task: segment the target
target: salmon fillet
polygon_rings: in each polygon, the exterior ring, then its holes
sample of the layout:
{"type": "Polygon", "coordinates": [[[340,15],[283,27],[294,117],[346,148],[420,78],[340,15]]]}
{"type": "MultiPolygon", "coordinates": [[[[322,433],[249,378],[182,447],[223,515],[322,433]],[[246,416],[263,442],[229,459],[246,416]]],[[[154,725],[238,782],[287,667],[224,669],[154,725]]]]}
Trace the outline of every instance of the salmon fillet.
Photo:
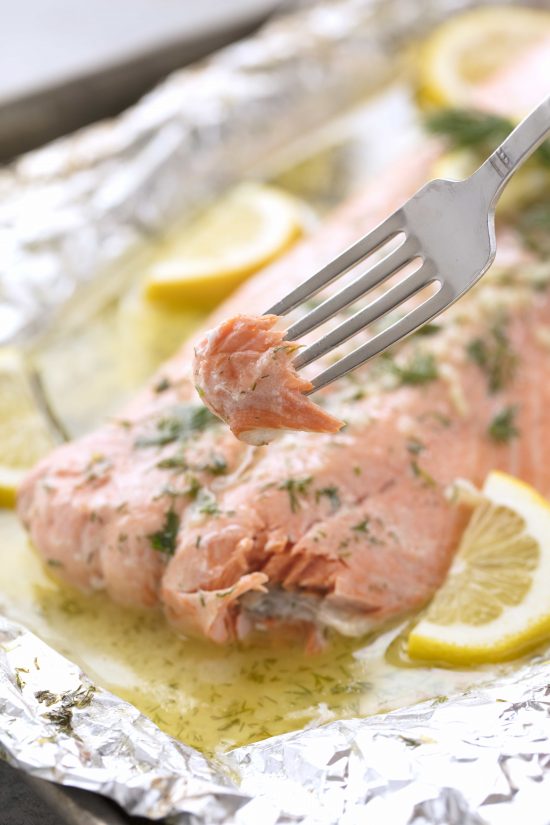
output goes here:
{"type": "Polygon", "coordinates": [[[269,443],[279,430],[298,430],[325,433],[336,433],[342,428],[343,422],[330,415],[304,395],[313,387],[310,381],[300,377],[291,364],[298,345],[284,341],[284,329],[274,329],[279,319],[275,316],[249,316],[239,315],[223,322],[197,343],[194,353],[194,382],[200,397],[209,409],[229,426],[235,436],[245,442],[257,446],[269,443]]]}
{"type": "MultiPolygon", "coordinates": [[[[550,402],[548,270],[523,249],[520,238],[500,228],[498,261],[476,289],[418,335],[319,394],[324,413],[347,424],[338,433],[289,432],[268,446],[254,447],[237,440],[200,402],[194,391],[190,347],[184,346],[119,417],[82,439],[57,449],[30,473],[19,491],[18,510],[37,550],[59,576],[84,590],[103,589],[120,604],[161,607],[176,631],[225,643],[262,629],[292,625],[306,628],[313,646],[325,626],[353,636],[424,604],[443,581],[468,514],[450,502],[446,491],[458,477],[480,485],[490,469],[507,470],[550,496],[550,441],[546,417],[550,402]]],[[[439,147],[430,144],[344,206],[322,230],[243,287],[211,318],[210,326],[243,310],[258,314],[385,217],[424,184],[439,147]]]]}

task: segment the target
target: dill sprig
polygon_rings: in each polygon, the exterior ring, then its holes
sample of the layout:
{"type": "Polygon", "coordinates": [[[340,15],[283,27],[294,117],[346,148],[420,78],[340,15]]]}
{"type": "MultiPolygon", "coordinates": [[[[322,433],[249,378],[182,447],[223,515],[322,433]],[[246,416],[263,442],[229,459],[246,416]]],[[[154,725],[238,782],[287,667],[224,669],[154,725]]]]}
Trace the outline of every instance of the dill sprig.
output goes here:
{"type": "MultiPolygon", "coordinates": [[[[455,149],[471,149],[476,150],[483,155],[488,155],[503,141],[514,128],[514,123],[507,118],[473,109],[451,108],[444,108],[429,114],[425,120],[426,129],[432,133],[445,137],[455,149]]],[[[534,156],[541,165],[550,167],[550,144],[547,140],[537,151],[534,156]]]]}
{"type": "Polygon", "coordinates": [[[166,514],[164,523],[162,528],[153,534],[147,535],[152,548],[157,551],[170,556],[174,556],[177,536],[180,524],[180,519],[175,511],[169,510],[166,514]]]}
{"type": "Polygon", "coordinates": [[[181,404],[169,409],[168,414],[156,420],[154,430],[138,437],[135,443],[135,447],[142,447],[161,446],[178,441],[186,441],[195,433],[202,432],[220,421],[205,407],[201,405],[181,404]]]}
{"type": "Polygon", "coordinates": [[[469,342],[466,349],[469,358],[480,367],[486,376],[488,389],[492,393],[502,390],[514,376],[517,364],[517,357],[511,347],[504,325],[500,323],[494,325],[486,338],[478,337],[469,342]]]}
{"type": "Polygon", "coordinates": [[[299,478],[289,478],[279,484],[277,489],[286,491],[288,493],[291,511],[294,513],[297,512],[300,507],[300,496],[304,496],[308,494],[310,486],[313,480],[311,476],[307,477],[299,478]]]}
{"type": "Polygon", "coordinates": [[[402,365],[393,364],[393,368],[401,383],[408,385],[421,385],[432,381],[438,378],[438,371],[436,359],[433,354],[428,353],[416,352],[408,362],[402,365]]]}
{"type": "Polygon", "coordinates": [[[519,228],[527,245],[535,252],[546,256],[550,254],[550,204],[538,202],[523,210],[519,218],[519,228]]]}
{"type": "Polygon", "coordinates": [[[517,408],[514,406],[509,406],[504,408],[494,416],[489,426],[488,431],[489,435],[495,442],[506,443],[519,435],[519,431],[515,423],[515,419],[517,414],[517,408]]]}

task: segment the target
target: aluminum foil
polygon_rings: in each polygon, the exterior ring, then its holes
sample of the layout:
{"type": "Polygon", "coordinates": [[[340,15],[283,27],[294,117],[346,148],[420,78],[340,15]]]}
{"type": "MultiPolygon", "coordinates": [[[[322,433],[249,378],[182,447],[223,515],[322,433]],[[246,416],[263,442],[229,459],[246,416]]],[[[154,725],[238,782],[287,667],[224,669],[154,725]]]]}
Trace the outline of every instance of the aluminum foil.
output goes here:
{"type": "MultiPolygon", "coordinates": [[[[547,801],[550,791],[550,664],[539,661],[509,677],[465,694],[371,718],[336,722],[234,750],[215,763],[166,735],[133,707],[91,683],[80,670],[20,626],[0,617],[0,750],[8,761],[35,776],[99,792],[116,800],[128,813],[158,819],[170,815],[178,825],[306,823],[312,825],[365,822],[473,824],[550,823],[547,801]]],[[[0,174],[0,342],[31,339],[99,279],[109,286],[126,255],[155,232],[253,169],[259,170],[270,153],[314,127],[391,75],[394,52],[402,42],[454,10],[471,4],[466,0],[342,0],[313,6],[269,25],[260,33],[200,65],[177,73],[120,118],[92,127],[23,158],[0,174]]]]}
{"type": "Polygon", "coordinates": [[[320,3],[272,22],[256,35],[222,51],[200,65],[177,72],[120,117],[94,125],[25,156],[0,173],[0,344],[27,340],[46,330],[62,306],[73,306],[79,295],[88,311],[94,307],[88,286],[102,278],[104,289],[115,288],[118,280],[132,264],[126,257],[144,241],[233,182],[260,171],[268,155],[317,126],[388,79],[394,70],[396,48],[455,9],[471,5],[474,0],[336,0],[320,3]]]}
{"type": "Polygon", "coordinates": [[[156,819],[171,816],[176,824],[279,825],[296,822],[305,825],[355,825],[360,822],[388,822],[392,825],[439,823],[443,825],[511,825],[523,820],[533,825],[547,825],[550,819],[550,662],[537,662],[504,679],[450,699],[440,699],[376,717],[339,722],[278,737],[232,751],[216,764],[166,735],[130,705],[93,684],[76,667],[23,628],[0,618],[0,745],[7,760],[35,776],[102,793],[118,802],[128,813],[156,819]]]}

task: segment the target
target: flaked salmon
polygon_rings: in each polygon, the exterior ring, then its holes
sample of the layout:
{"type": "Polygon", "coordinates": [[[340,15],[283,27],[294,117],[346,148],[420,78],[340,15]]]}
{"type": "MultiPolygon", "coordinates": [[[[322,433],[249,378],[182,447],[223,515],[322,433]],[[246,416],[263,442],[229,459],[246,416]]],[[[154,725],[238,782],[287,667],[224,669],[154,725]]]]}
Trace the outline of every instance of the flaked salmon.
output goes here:
{"type": "Polygon", "coordinates": [[[204,336],[195,346],[194,359],[194,381],[200,397],[209,409],[229,426],[235,436],[245,442],[257,446],[268,443],[280,430],[298,430],[323,433],[335,433],[342,428],[343,422],[328,413],[307,398],[306,393],[313,388],[311,382],[299,376],[291,363],[298,346],[284,340],[284,329],[274,328],[279,320],[276,316],[251,316],[239,315],[223,322],[204,336]]]}
{"type": "MultiPolygon", "coordinates": [[[[550,400],[550,303],[548,267],[525,248],[521,236],[499,227],[499,260],[475,290],[417,335],[319,394],[323,414],[347,425],[335,433],[287,432],[269,446],[253,447],[238,440],[201,403],[194,390],[189,345],[169,362],[119,418],[84,438],[56,450],[30,473],[20,490],[18,510],[39,553],[59,576],[85,590],[102,588],[121,604],[161,607],[177,631],[226,643],[255,631],[291,626],[305,629],[313,647],[325,627],[354,635],[425,604],[444,579],[467,514],[449,499],[448,491],[458,477],[480,484],[491,469],[503,469],[533,484],[544,495],[550,495],[550,441],[547,417],[550,400]]],[[[438,146],[429,145],[344,206],[322,230],[247,284],[216,313],[209,326],[243,311],[259,313],[373,226],[414,193],[428,177],[438,146]]]]}

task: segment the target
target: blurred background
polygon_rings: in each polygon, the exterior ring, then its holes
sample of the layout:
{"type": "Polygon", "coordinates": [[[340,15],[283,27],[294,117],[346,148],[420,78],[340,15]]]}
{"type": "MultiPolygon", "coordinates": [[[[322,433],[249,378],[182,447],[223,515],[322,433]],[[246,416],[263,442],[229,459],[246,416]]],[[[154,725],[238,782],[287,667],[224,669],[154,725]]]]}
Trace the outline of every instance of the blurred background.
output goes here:
{"type": "Polygon", "coordinates": [[[290,0],[168,0],[62,0],[20,0],[16,3],[3,2],[0,38],[0,162],[101,117],[113,115],[128,106],[169,72],[199,58],[229,42],[252,31],[274,11],[297,5],[290,0]]]}

